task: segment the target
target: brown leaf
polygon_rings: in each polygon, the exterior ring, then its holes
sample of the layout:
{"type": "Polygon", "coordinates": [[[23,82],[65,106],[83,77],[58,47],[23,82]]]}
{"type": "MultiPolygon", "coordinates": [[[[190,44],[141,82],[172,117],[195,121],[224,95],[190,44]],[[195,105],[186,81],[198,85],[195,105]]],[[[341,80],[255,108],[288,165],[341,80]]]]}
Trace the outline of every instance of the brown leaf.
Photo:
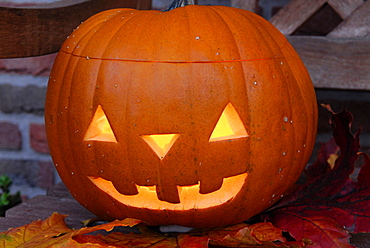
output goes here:
{"type": "MultiPolygon", "coordinates": [[[[271,225],[273,224],[266,222],[249,225],[249,224],[242,223],[230,226],[220,228],[216,228],[207,230],[195,231],[189,232],[194,235],[199,235],[210,238],[210,244],[225,247],[278,247],[273,242],[277,242],[282,245],[286,241],[282,234],[282,230],[271,225]]],[[[283,247],[285,246],[278,246],[283,247]]]]}
{"type": "MultiPolygon", "coordinates": [[[[102,225],[91,227],[87,227],[76,230],[72,230],[67,227],[64,221],[66,216],[55,213],[44,221],[39,220],[18,228],[13,228],[5,232],[0,233],[0,244],[3,243],[3,247],[50,247],[48,246],[57,247],[85,247],[87,244],[81,244],[74,239],[85,234],[100,230],[110,231],[117,226],[134,226],[141,222],[141,221],[129,218],[122,221],[115,221],[102,225]]],[[[107,247],[107,245],[89,243],[89,247],[107,247]]]]}
{"type": "Polygon", "coordinates": [[[7,231],[0,233],[0,244],[2,243],[4,247],[35,247],[40,244],[47,242],[55,237],[56,239],[71,231],[66,225],[64,221],[67,215],[61,215],[53,212],[52,216],[45,220],[39,220],[35,221],[30,224],[17,228],[12,228],[7,231]]]}

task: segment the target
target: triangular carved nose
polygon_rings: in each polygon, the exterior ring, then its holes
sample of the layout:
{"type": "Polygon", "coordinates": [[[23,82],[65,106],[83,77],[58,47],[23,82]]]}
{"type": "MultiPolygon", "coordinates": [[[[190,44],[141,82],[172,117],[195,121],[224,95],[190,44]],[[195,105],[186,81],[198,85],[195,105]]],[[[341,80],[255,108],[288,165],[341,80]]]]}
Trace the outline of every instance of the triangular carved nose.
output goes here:
{"type": "Polygon", "coordinates": [[[179,134],[154,134],[152,135],[142,135],[141,138],[148,144],[161,160],[165,157],[168,152],[179,136],[179,134]]]}

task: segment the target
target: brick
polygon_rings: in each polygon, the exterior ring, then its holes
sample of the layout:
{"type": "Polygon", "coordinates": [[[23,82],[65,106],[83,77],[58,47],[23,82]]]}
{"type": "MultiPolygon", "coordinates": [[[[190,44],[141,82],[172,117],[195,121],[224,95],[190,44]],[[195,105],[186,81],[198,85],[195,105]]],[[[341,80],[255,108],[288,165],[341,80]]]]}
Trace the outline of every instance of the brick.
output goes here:
{"type": "Polygon", "coordinates": [[[0,161],[0,175],[5,174],[9,176],[12,180],[14,185],[21,185],[26,184],[32,187],[33,187],[37,186],[38,182],[38,174],[40,166],[38,162],[39,161],[25,160],[13,160],[3,159],[1,160],[0,161]]]}
{"type": "Polygon", "coordinates": [[[21,149],[22,143],[21,133],[17,125],[12,123],[6,122],[0,122],[0,149],[19,150],[21,149]]]}
{"type": "Polygon", "coordinates": [[[54,61],[57,54],[50,54],[50,55],[22,58],[4,59],[0,59],[0,72],[8,73],[12,72],[20,74],[44,75],[49,75],[54,61]]]}
{"type": "Polygon", "coordinates": [[[16,86],[9,84],[0,84],[0,111],[6,113],[23,113],[21,112],[32,113],[42,115],[44,110],[44,105],[46,93],[46,87],[42,87],[31,85],[24,87],[16,86]]]}
{"type": "Polygon", "coordinates": [[[42,188],[46,189],[54,185],[54,166],[52,162],[50,161],[39,161],[38,183],[38,186],[42,188]]]}
{"type": "Polygon", "coordinates": [[[30,142],[32,149],[33,149],[37,152],[41,153],[45,153],[45,154],[49,153],[49,149],[47,141],[46,136],[45,126],[42,124],[37,124],[31,123],[30,126],[30,142]]]}

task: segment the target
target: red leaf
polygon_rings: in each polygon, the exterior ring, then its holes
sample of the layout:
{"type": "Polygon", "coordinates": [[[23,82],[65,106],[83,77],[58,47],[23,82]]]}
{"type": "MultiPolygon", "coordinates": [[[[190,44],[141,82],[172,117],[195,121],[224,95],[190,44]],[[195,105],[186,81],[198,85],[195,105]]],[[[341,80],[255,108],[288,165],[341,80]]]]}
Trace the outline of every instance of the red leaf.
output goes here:
{"type": "Polygon", "coordinates": [[[303,217],[300,213],[290,212],[288,213],[281,213],[274,216],[274,223],[279,226],[288,226],[293,227],[289,231],[293,238],[297,240],[302,240],[305,238],[309,237],[309,239],[313,241],[312,247],[316,248],[339,247],[354,247],[349,244],[349,240],[350,236],[347,231],[340,227],[336,221],[326,216],[309,216],[303,217]]]}
{"type": "Polygon", "coordinates": [[[337,114],[333,112],[329,106],[325,106],[332,114],[331,124],[333,128],[333,137],[340,150],[340,156],[336,159],[334,167],[332,169],[327,161],[330,155],[337,150],[334,144],[330,141],[322,146],[319,154],[318,161],[307,169],[308,177],[308,181],[303,185],[298,186],[291,194],[261,216],[265,220],[271,221],[274,225],[290,233],[298,240],[305,238],[309,238],[316,244],[315,247],[350,247],[347,231],[355,233],[360,232],[370,232],[370,160],[368,155],[362,154],[365,159],[365,163],[362,167],[356,182],[351,180],[350,177],[354,170],[354,164],[358,158],[360,129],[353,135],[350,130],[353,118],[351,113],[344,110],[337,114]]]}
{"type": "Polygon", "coordinates": [[[364,158],[364,165],[362,166],[357,178],[358,181],[356,186],[357,186],[358,191],[359,190],[363,188],[367,188],[370,187],[370,159],[369,155],[368,155],[364,153],[359,153],[360,156],[361,154],[364,158]]]}

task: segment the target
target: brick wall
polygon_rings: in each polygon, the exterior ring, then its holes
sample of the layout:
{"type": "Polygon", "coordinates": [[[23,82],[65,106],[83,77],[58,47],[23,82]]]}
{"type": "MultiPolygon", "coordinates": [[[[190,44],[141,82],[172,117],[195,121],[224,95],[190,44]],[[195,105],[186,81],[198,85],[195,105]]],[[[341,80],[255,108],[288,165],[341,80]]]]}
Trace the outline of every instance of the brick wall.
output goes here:
{"type": "Polygon", "coordinates": [[[38,194],[44,194],[47,188],[51,186],[60,179],[54,169],[50,156],[45,135],[44,121],[43,117],[46,88],[49,71],[55,55],[49,55],[34,58],[12,59],[0,60],[0,170],[0,174],[7,174],[12,178],[13,182],[12,191],[20,190],[22,194],[31,197],[38,194]]]}

